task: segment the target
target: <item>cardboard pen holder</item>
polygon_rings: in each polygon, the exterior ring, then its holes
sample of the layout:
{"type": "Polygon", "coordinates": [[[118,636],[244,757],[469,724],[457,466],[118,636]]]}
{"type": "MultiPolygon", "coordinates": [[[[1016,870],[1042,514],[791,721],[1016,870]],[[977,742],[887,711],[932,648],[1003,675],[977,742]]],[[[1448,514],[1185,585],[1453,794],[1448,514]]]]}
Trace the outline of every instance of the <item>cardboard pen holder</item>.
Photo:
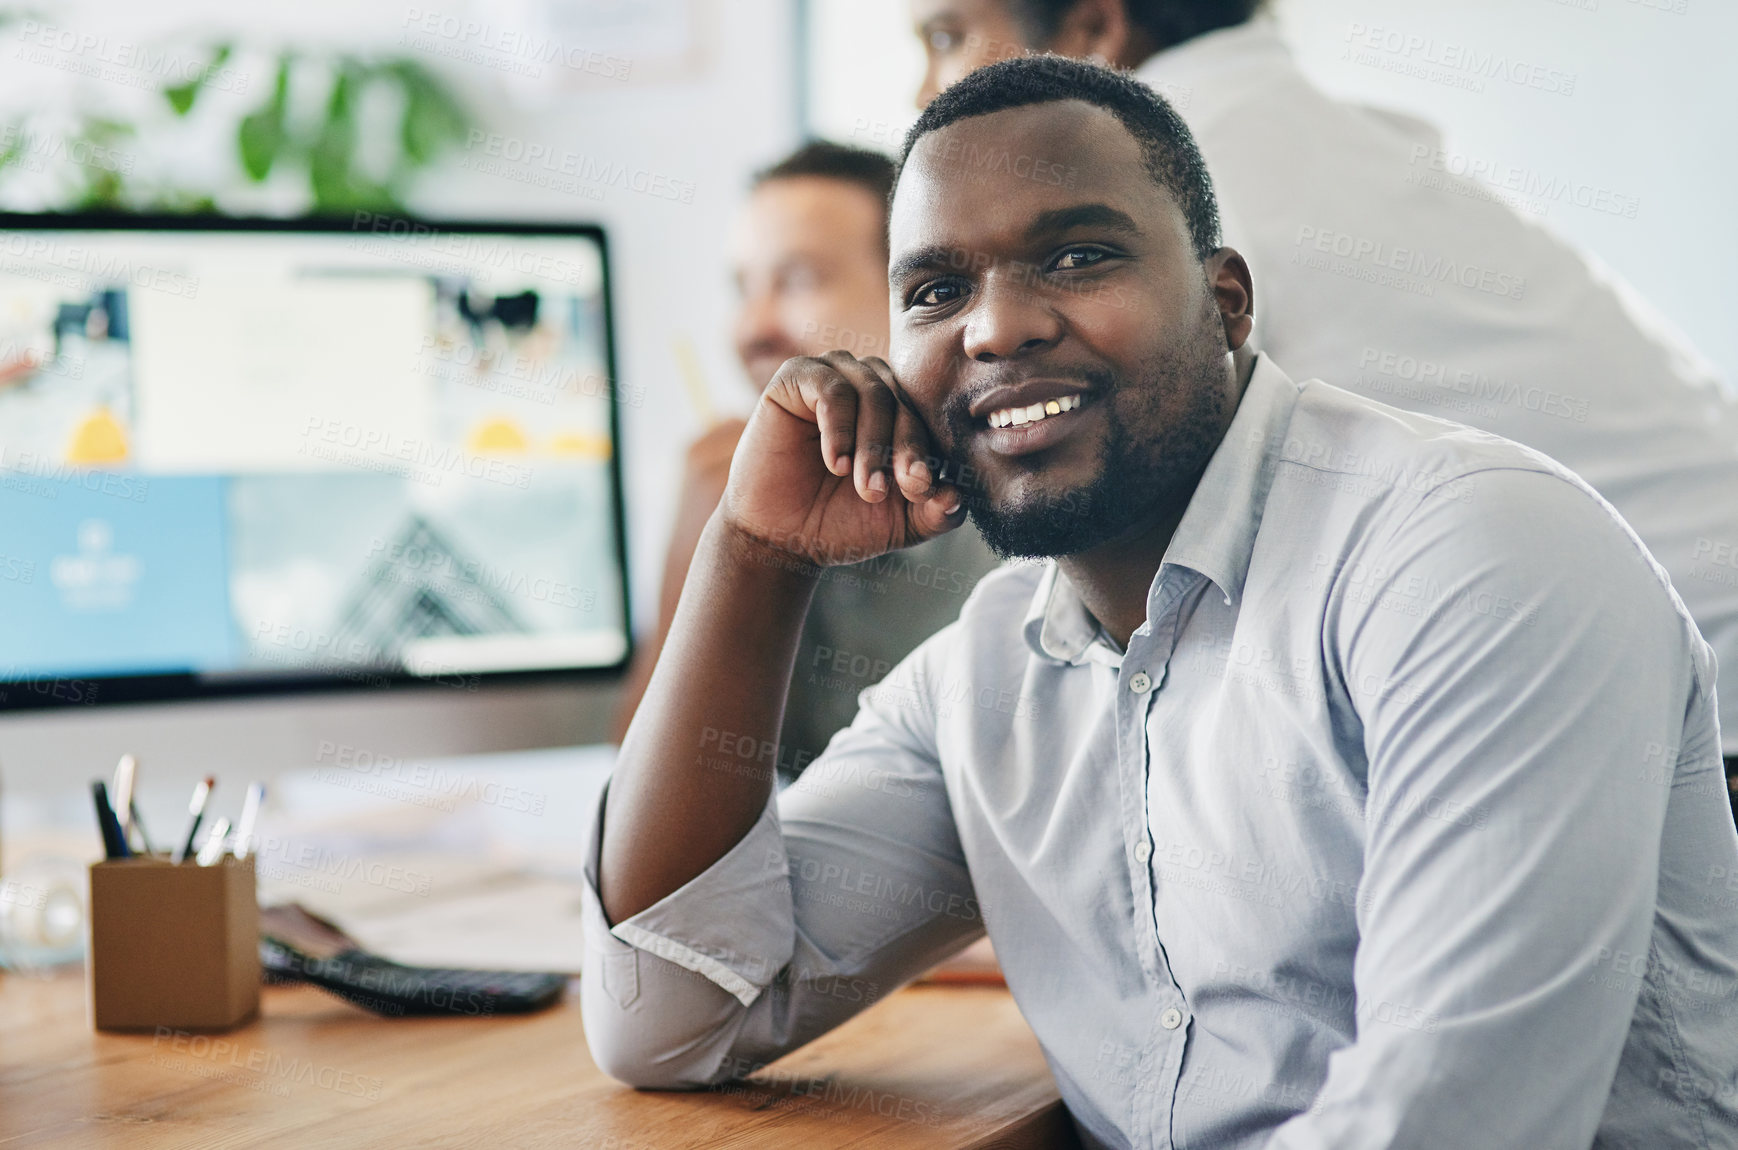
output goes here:
{"type": "Polygon", "coordinates": [[[190,860],[178,865],[158,856],[105,861],[90,865],[90,942],[87,967],[93,1025],[100,1030],[151,1030],[158,1027],[211,1031],[229,1029],[250,1019],[257,1012],[261,977],[258,950],[259,928],[253,859],[239,861],[226,855],[219,863],[202,867],[190,860]]]}

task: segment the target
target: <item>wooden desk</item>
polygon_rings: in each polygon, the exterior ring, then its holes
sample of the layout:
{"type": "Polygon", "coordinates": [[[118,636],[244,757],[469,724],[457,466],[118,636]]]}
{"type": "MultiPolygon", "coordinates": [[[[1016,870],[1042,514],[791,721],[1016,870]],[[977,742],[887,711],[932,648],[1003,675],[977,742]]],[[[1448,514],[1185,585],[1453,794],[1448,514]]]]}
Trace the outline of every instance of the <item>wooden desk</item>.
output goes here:
{"type": "Polygon", "coordinates": [[[163,1037],[93,1033],[86,1022],[83,979],[0,977],[0,1145],[7,1147],[346,1147],[574,1147],[604,1150],[659,1148],[994,1147],[1003,1150],[1071,1145],[1072,1132],[1036,1042],[1004,989],[926,986],[902,991],[743,1084],[699,1094],[636,1092],[609,1079],[591,1061],[584,1041],[576,989],[561,1006],[537,1015],[486,1019],[377,1019],[312,988],[265,988],[260,1020],[228,1035],[163,1037]]]}

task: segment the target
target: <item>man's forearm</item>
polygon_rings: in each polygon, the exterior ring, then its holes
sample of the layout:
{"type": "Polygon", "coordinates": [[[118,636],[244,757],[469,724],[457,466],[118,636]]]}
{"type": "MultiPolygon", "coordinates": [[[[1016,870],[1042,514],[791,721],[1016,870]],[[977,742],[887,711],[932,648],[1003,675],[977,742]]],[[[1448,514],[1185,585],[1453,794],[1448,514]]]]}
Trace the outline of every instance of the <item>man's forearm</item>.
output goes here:
{"type": "Polygon", "coordinates": [[[665,897],[711,866],[744,836],[763,811],[775,777],[775,745],[801,630],[819,570],[736,534],[715,513],[702,535],[664,649],[621,749],[605,812],[599,876],[603,906],[612,923],[622,921],[665,897]]]}

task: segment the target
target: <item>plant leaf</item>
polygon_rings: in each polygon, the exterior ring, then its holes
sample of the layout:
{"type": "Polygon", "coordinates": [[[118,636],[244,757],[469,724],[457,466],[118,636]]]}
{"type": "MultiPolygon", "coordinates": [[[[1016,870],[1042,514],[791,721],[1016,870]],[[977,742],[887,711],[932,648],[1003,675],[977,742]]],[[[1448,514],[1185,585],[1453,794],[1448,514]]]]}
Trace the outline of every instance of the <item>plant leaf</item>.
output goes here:
{"type": "Polygon", "coordinates": [[[266,103],[253,113],[243,118],[238,127],[237,144],[243,168],[250,179],[256,183],[264,181],[287,144],[286,115],[288,82],[291,58],[287,55],[280,59],[274,91],[266,103]]]}
{"type": "Polygon", "coordinates": [[[202,68],[195,78],[185,83],[165,88],[162,93],[177,116],[186,116],[190,111],[206,79],[227,61],[231,53],[231,45],[223,44],[218,46],[210,62],[202,68]]]}

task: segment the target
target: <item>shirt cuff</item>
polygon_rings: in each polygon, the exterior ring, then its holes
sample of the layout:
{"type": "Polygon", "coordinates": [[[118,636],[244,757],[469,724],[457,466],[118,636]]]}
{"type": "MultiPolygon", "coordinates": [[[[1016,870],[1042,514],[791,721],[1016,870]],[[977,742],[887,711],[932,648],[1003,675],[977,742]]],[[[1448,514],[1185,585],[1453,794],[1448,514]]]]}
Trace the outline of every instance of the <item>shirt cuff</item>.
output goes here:
{"type": "Polygon", "coordinates": [[[611,927],[602,912],[598,883],[602,814],[608,796],[607,787],[600,801],[585,866],[586,931],[605,931],[627,945],[703,976],[749,1007],[787,964],[794,953],[795,931],[787,856],[777,815],[775,791],[755,824],[733,848],[700,875],[645,910],[611,927]]]}

